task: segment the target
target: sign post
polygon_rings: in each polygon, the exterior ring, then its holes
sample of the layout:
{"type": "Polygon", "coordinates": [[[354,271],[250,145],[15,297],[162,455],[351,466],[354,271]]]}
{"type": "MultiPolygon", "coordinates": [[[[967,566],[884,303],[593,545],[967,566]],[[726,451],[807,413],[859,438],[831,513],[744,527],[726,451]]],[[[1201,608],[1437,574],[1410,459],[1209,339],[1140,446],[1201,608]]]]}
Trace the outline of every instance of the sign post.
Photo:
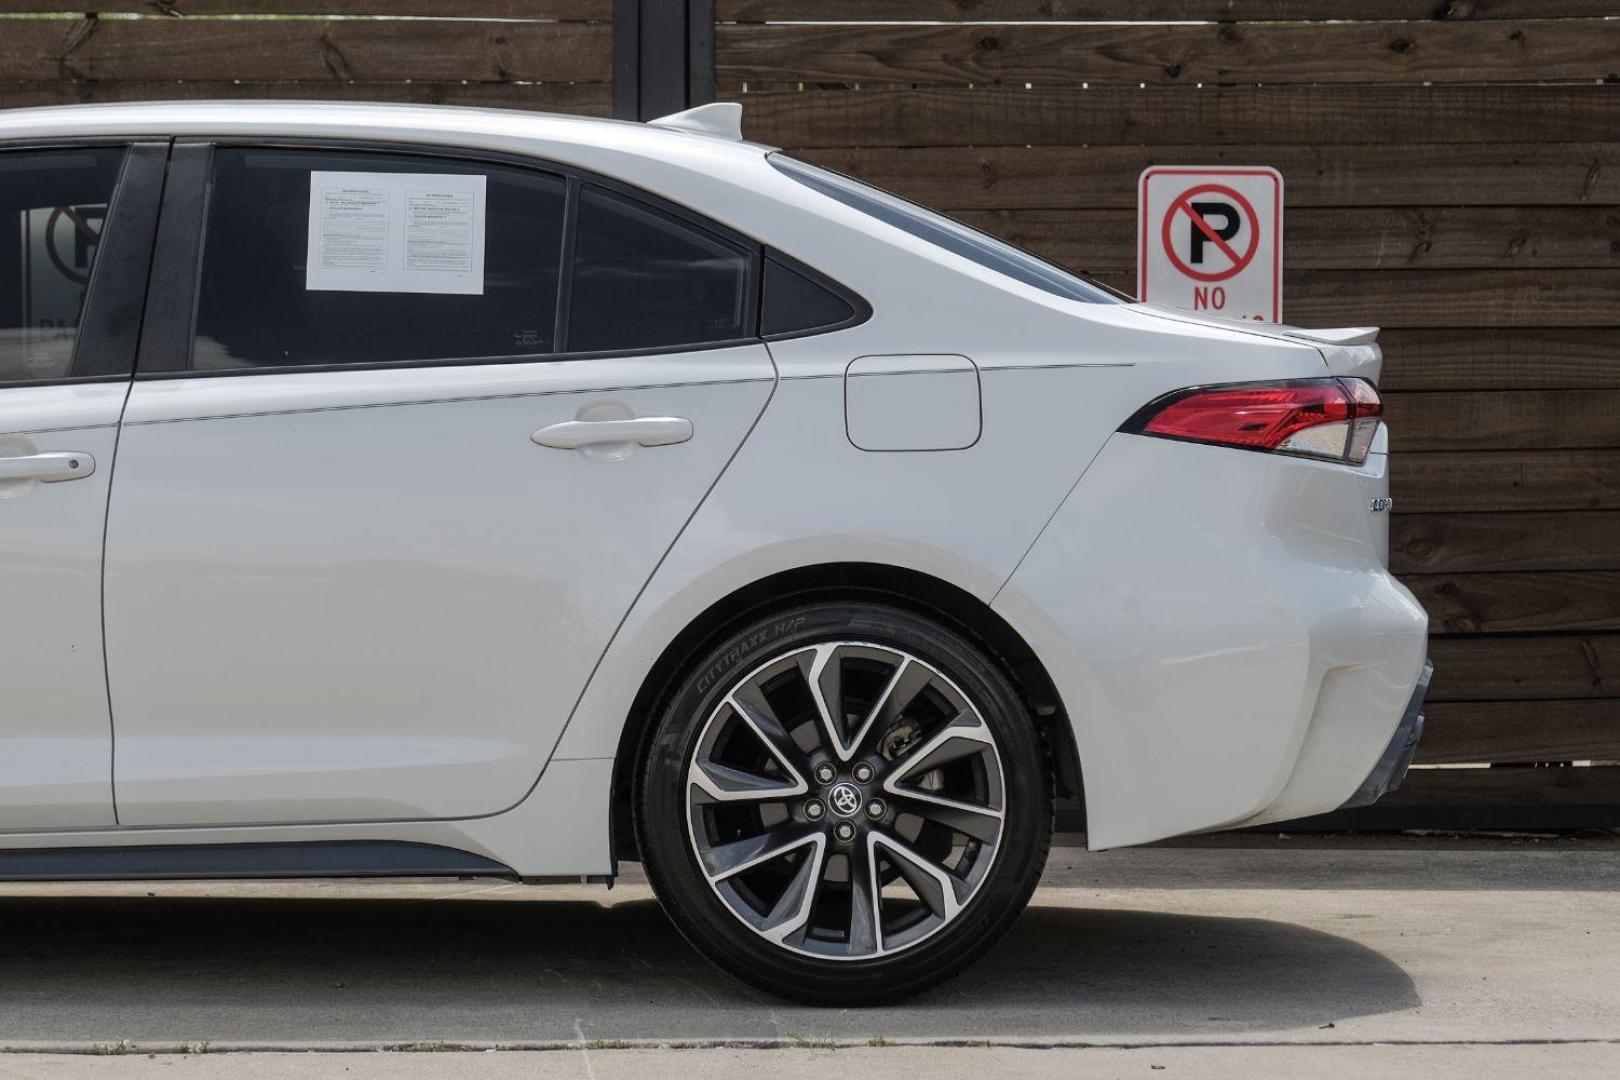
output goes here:
{"type": "Polygon", "coordinates": [[[1281,175],[1270,167],[1183,167],[1149,166],[1139,179],[1138,299],[1226,317],[1270,322],[1281,322],[1282,220],[1283,184],[1281,175]]]}

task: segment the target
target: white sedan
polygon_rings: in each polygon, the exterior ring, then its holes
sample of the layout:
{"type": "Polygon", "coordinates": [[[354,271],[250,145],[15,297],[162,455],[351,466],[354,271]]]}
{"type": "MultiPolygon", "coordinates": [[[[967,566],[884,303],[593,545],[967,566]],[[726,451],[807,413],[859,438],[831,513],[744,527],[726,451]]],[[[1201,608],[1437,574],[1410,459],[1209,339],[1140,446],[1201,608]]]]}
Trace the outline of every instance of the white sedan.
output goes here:
{"type": "Polygon", "coordinates": [[[1057,798],[1080,802],[1093,849],[1292,818],[1374,799],[1403,775],[1422,725],[1426,614],[1386,569],[1388,491],[1374,333],[1229,323],[1144,306],[913,204],[740,138],[738,106],[709,105],[647,125],[483,110],[297,103],[91,105],[0,114],[0,582],[7,641],[0,653],[0,880],[447,874],[611,881],[622,858],[640,860],[678,927],[710,958],[753,984],[803,1000],[869,1002],[930,987],[988,950],[1026,904],[1043,868],[1057,798]]]}

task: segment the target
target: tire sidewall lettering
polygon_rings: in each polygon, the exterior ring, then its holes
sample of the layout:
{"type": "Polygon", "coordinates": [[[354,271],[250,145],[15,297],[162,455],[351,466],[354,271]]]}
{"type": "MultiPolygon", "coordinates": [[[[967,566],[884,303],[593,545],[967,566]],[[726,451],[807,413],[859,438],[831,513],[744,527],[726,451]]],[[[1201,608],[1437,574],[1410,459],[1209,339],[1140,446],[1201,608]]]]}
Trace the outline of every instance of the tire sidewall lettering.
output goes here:
{"type": "Polygon", "coordinates": [[[694,688],[699,695],[706,695],[726,675],[764,646],[797,631],[807,620],[803,615],[774,621],[770,626],[755,631],[736,641],[698,677],[694,688]]]}

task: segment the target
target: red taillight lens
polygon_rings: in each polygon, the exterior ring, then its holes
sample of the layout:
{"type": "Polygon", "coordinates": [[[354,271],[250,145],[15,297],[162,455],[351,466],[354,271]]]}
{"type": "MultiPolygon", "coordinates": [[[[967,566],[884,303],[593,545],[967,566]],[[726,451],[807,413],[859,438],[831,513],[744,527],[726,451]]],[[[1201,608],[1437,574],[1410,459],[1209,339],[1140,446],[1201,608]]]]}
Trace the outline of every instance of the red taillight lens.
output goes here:
{"type": "Polygon", "coordinates": [[[1123,431],[1174,439],[1264,451],[1272,451],[1359,464],[1364,462],[1377,430],[1382,404],[1372,384],[1360,379],[1319,379],[1271,383],[1240,384],[1189,389],[1169,394],[1141,410],[1122,427],[1123,431]]]}

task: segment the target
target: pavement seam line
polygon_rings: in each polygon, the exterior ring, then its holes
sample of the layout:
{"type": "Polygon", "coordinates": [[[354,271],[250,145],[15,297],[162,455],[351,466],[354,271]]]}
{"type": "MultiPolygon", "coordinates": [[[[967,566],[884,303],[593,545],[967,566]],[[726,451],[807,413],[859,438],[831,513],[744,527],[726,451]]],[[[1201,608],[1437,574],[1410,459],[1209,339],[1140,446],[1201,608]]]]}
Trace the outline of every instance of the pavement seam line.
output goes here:
{"type": "Polygon", "coordinates": [[[596,1080],[590,1057],[590,1053],[582,1027],[582,1020],[576,1017],[573,1025],[579,1050],[588,1080],[596,1080]]]}
{"type": "MultiPolygon", "coordinates": [[[[1319,1048],[1397,1047],[1620,1046],[1620,1037],[1583,1037],[1575,1038],[1441,1039],[1233,1040],[1112,1042],[1071,1040],[959,1039],[884,1039],[880,1045],[866,1039],[803,1039],[606,1040],[597,1048],[605,1053],[620,1050],[702,1051],[707,1050],[825,1050],[934,1048],[943,1049],[1108,1050],[1319,1048]]],[[[209,1055],[293,1053],[413,1053],[420,1042],[359,1043],[226,1043],[209,1041],[209,1055]]],[[[586,1041],[576,1020],[577,1039],[524,1042],[434,1042],[435,1051],[467,1053],[577,1051],[585,1057],[588,1074],[594,1079],[586,1041]]],[[[95,1044],[19,1043],[0,1045],[0,1056],[18,1054],[73,1056],[99,1054],[95,1044]]],[[[174,1042],[132,1042],[121,1052],[130,1056],[183,1055],[189,1053],[174,1042]]]]}

